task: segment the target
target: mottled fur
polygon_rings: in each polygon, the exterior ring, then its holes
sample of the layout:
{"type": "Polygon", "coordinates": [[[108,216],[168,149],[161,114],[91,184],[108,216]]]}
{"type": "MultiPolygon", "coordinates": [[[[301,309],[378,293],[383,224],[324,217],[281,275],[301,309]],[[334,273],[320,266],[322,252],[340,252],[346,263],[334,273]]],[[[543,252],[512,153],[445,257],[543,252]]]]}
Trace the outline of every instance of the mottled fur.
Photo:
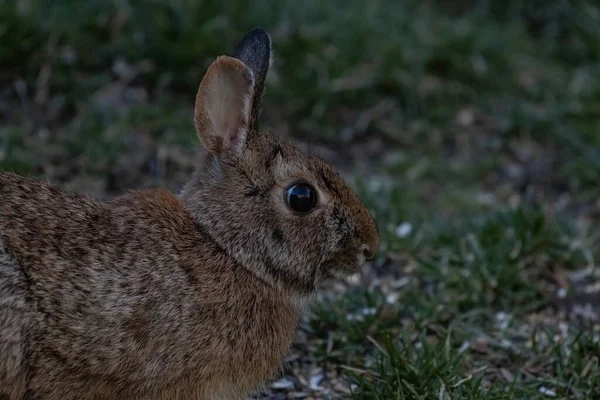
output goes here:
{"type": "MultiPolygon", "coordinates": [[[[10,303],[1,310],[2,329],[10,328],[9,334],[0,336],[2,348],[18,347],[16,356],[23,371],[16,376],[27,377],[27,389],[39,399],[81,399],[84,393],[98,393],[97,398],[142,398],[146,392],[153,399],[186,381],[186,398],[196,398],[206,388],[237,388],[241,394],[275,371],[292,338],[298,310],[283,292],[274,291],[236,262],[206,234],[178,199],[163,190],[143,191],[118,198],[106,204],[63,192],[47,184],[0,172],[2,206],[0,210],[0,236],[11,255],[2,254],[1,279],[11,279],[1,290],[15,293],[1,300],[10,303]]],[[[2,381],[0,391],[10,385],[2,381]]],[[[7,371],[15,371],[9,363],[7,371]]]]}
{"type": "Polygon", "coordinates": [[[79,195],[40,181],[0,171],[0,399],[18,400],[125,399],[240,399],[276,372],[291,343],[302,306],[323,280],[355,271],[367,255],[378,249],[377,227],[367,210],[328,163],[299,151],[295,146],[268,132],[259,133],[254,127],[270,56],[270,41],[264,31],[254,29],[236,51],[239,60],[223,56],[214,63],[200,87],[196,115],[213,115],[196,122],[198,133],[210,154],[178,197],[162,189],[137,191],[103,202],[79,195]],[[309,182],[319,191],[319,206],[309,215],[297,215],[287,208],[283,195],[286,185],[299,179],[309,182]],[[220,101],[225,109],[208,110],[220,101]]]}

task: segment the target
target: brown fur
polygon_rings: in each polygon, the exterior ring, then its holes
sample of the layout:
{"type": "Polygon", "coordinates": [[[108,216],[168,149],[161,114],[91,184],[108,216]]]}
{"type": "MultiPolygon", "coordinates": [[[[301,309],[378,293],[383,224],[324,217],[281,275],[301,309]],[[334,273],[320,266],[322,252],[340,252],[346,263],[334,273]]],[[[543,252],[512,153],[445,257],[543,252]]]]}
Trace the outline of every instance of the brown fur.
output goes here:
{"type": "MultiPolygon", "coordinates": [[[[137,191],[103,202],[57,188],[51,184],[0,171],[0,398],[37,400],[104,399],[240,399],[276,372],[292,341],[302,306],[324,280],[354,272],[364,260],[363,249],[375,252],[378,245],[377,227],[366,209],[328,163],[299,151],[295,146],[270,133],[249,129],[258,114],[254,82],[264,82],[266,54],[245,49],[239,62],[225,57],[216,62],[200,87],[196,115],[217,115],[196,125],[201,141],[207,145],[210,155],[178,197],[164,190],[137,191]],[[283,198],[286,186],[300,179],[308,182],[318,190],[319,205],[313,212],[300,216],[290,211],[283,198]],[[247,111],[240,102],[226,102],[214,114],[204,111],[220,101],[219,90],[230,90],[251,102],[247,111]],[[229,128],[217,132],[219,125],[229,128]]],[[[250,44],[271,50],[267,35],[255,30],[250,44]]]]}
{"type": "Polygon", "coordinates": [[[2,206],[0,210],[0,238],[18,263],[2,263],[2,273],[17,276],[28,296],[18,296],[15,312],[2,307],[2,323],[21,317],[22,328],[13,341],[18,344],[26,335],[30,337],[21,376],[27,371],[29,383],[27,389],[42,399],[81,399],[84,393],[95,391],[95,398],[139,398],[145,394],[176,393],[178,384],[187,381],[185,396],[172,398],[196,398],[202,391],[235,388],[243,393],[274,372],[291,341],[299,309],[281,292],[274,291],[226,255],[223,249],[206,236],[177,198],[162,190],[144,191],[117,198],[109,204],[101,204],[79,196],[64,193],[47,184],[0,172],[2,206]],[[48,382],[62,382],[55,389],[48,382]]]}

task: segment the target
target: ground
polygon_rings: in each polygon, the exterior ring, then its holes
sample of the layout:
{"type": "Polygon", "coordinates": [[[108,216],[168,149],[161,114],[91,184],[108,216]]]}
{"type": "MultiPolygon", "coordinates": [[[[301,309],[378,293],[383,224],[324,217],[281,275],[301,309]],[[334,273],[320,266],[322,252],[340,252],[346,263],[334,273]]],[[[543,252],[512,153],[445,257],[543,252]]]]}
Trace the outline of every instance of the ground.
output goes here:
{"type": "Polygon", "coordinates": [[[230,52],[237,40],[250,28],[260,25],[272,34],[276,56],[267,87],[262,124],[333,162],[377,217],[382,239],[378,258],[358,275],[324,288],[300,327],[296,344],[281,377],[270,384],[264,396],[276,399],[310,398],[401,399],[600,399],[600,198],[600,6],[591,0],[508,1],[490,0],[328,1],[134,1],[40,2],[17,0],[0,2],[0,168],[26,173],[102,198],[133,188],[157,186],[178,190],[189,176],[199,149],[192,125],[193,99],[204,70],[217,55],[230,52]]]}

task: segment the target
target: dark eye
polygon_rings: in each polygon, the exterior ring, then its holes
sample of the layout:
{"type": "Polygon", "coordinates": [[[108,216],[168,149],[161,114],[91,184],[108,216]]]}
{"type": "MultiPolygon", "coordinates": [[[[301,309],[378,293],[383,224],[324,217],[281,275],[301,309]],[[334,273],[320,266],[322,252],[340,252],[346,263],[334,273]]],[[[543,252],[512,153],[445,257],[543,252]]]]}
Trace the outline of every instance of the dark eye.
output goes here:
{"type": "Polygon", "coordinates": [[[316,206],[316,191],[309,185],[305,183],[298,183],[292,185],[286,189],[285,195],[288,206],[294,211],[298,213],[308,213],[316,206]]]}

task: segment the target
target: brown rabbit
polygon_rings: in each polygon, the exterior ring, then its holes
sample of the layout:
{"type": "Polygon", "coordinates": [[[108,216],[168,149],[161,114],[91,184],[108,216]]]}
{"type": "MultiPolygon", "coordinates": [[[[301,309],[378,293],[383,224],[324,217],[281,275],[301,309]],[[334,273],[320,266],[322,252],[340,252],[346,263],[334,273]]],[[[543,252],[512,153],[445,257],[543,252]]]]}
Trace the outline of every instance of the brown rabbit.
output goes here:
{"type": "Polygon", "coordinates": [[[324,280],[352,273],[378,249],[378,230],[369,212],[330,165],[273,134],[256,130],[260,103],[271,58],[271,40],[263,30],[257,28],[246,35],[232,57],[220,56],[212,63],[200,85],[195,106],[195,125],[200,141],[209,153],[206,160],[178,196],[163,190],[141,190],[103,202],[62,190],[50,184],[0,171],[0,399],[56,400],[85,399],[240,399],[277,372],[282,359],[290,347],[303,306],[324,280]]]}

